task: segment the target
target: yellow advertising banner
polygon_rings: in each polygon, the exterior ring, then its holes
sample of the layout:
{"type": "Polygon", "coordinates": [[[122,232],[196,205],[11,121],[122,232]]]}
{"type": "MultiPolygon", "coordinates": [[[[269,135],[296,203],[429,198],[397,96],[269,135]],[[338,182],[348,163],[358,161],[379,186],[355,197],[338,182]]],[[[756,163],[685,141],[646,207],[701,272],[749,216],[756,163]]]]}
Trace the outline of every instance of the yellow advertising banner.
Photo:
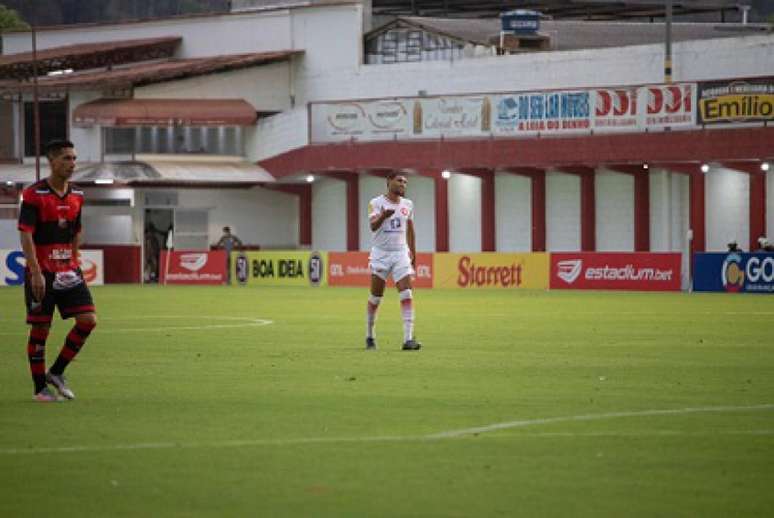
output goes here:
{"type": "Polygon", "coordinates": [[[701,120],[706,123],[719,122],[770,120],[774,119],[774,95],[761,95],[726,95],[700,100],[699,104],[701,120]]]}
{"type": "Polygon", "coordinates": [[[237,252],[231,252],[231,278],[240,285],[291,286],[322,286],[327,285],[327,252],[295,251],[273,251],[237,252]]]}
{"type": "Polygon", "coordinates": [[[496,253],[435,253],[434,258],[434,288],[463,288],[548,289],[550,265],[548,253],[526,253],[522,254],[496,253]]]}

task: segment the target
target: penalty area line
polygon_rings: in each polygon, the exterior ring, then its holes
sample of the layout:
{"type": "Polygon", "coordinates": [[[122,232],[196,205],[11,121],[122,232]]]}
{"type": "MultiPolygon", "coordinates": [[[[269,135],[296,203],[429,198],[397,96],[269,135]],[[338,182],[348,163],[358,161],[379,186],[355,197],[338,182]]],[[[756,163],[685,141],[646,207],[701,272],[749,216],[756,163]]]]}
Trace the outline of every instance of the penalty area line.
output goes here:
{"type": "MultiPolygon", "coordinates": [[[[206,448],[226,448],[260,446],[282,446],[314,444],[401,442],[431,442],[477,436],[491,432],[557,423],[580,422],[635,417],[685,415],[699,413],[714,413],[774,410],[774,403],[748,406],[724,406],[620,412],[519,420],[423,435],[410,435],[359,437],[318,437],[279,439],[253,439],[204,442],[169,442],[82,446],[26,448],[0,448],[0,456],[64,453],[83,453],[121,451],[206,448]]],[[[591,437],[658,436],[748,435],[769,436],[774,435],[774,430],[757,430],[704,431],[698,432],[666,431],[602,432],[530,432],[515,434],[487,436],[493,438],[538,437],[591,437]]]]}

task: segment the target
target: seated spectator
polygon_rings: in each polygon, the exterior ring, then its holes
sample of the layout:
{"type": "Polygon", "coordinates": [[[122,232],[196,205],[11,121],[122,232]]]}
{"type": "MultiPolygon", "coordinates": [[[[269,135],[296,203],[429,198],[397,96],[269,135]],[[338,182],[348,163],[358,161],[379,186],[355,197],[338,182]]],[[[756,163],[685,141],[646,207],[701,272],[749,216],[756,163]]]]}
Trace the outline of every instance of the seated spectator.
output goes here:
{"type": "Polygon", "coordinates": [[[737,242],[736,241],[732,241],[727,244],[728,250],[728,252],[743,252],[743,250],[739,247],[737,242]]]}

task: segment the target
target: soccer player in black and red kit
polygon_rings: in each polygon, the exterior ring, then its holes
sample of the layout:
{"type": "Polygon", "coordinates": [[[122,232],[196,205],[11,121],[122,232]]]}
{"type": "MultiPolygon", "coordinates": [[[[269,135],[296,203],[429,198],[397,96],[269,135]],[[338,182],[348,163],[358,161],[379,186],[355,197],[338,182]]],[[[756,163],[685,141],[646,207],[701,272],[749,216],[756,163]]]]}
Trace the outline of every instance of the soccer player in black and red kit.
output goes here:
{"type": "Polygon", "coordinates": [[[73,142],[58,140],[48,144],[46,150],[51,172],[47,178],[34,184],[23,191],[18,227],[22,246],[27,265],[25,273],[25,303],[27,310],[27,323],[31,325],[27,351],[34,387],[34,399],[43,402],[60,400],[46,385],[52,384],[61,397],[74,400],[74,394],[67,384],[63,374],[65,368],[77,354],[96,325],[95,306],[78,264],[79,242],[81,230],[81,210],[83,203],[83,192],[73,188],[69,181],[75,168],[76,156],[73,142]],[[57,359],[47,372],[45,365],[45,347],[55,307],[64,319],[75,317],[75,325],[69,333],[57,359]]]}

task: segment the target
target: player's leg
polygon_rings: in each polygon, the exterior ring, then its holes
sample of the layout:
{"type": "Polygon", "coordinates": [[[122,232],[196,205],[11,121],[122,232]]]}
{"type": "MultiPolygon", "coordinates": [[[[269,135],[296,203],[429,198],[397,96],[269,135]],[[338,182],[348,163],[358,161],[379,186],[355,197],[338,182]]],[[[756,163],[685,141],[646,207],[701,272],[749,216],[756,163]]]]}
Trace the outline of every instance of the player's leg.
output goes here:
{"type": "Polygon", "coordinates": [[[375,324],[379,306],[383,296],[387,277],[389,273],[389,267],[383,263],[383,257],[379,257],[377,253],[372,251],[369,262],[369,267],[372,273],[369,297],[367,303],[366,349],[372,350],[376,348],[375,335],[375,324]]]}
{"type": "Polygon", "coordinates": [[[63,374],[65,369],[81,350],[97,323],[94,304],[90,292],[84,282],[72,288],[62,292],[58,295],[57,304],[63,319],[74,317],[75,324],[68,334],[58,357],[46,375],[47,381],[53,385],[61,395],[68,399],[74,399],[74,394],[67,384],[63,374]]]}
{"type": "Polygon", "coordinates": [[[421,344],[415,340],[414,333],[414,326],[415,314],[413,301],[412,276],[414,272],[409,259],[407,258],[401,260],[394,270],[394,276],[397,280],[396,285],[399,295],[403,325],[404,337],[403,350],[417,350],[421,348],[421,344]]]}
{"type": "Polygon", "coordinates": [[[51,322],[54,310],[54,301],[50,291],[50,283],[46,281],[46,293],[42,301],[37,301],[33,298],[29,279],[25,277],[25,303],[27,310],[27,316],[26,321],[30,326],[27,348],[28,361],[34,386],[34,399],[42,402],[57,401],[56,396],[50,392],[46,385],[45,364],[45,348],[50,329],[51,322]]]}

